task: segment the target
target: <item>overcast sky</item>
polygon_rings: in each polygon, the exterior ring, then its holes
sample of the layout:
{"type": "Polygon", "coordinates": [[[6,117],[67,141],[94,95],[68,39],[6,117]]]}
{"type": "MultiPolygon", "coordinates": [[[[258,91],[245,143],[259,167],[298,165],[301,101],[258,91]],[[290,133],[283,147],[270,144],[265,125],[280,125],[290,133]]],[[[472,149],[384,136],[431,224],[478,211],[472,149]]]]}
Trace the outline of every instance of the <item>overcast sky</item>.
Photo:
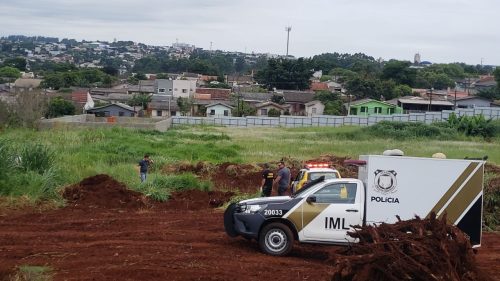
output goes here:
{"type": "Polygon", "coordinates": [[[286,37],[285,26],[291,26],[289,54],[296,56],[309,56],[329,52],[354,53],[361,52],[376,58],[413,60],[414,54],[418,52],[423,60],[435,62],[465,62],[471,64],[480,64],[482,58],[484,64],[500,65],[500,0],[494,0],[250,0],[100,0],[0,0],[0,35],[39,35],[82,40],[129,40],[154,45],[170,45],[177,41],[208,49],[213,41],[213,49],[280,54],[286,54],[286,37]]]}

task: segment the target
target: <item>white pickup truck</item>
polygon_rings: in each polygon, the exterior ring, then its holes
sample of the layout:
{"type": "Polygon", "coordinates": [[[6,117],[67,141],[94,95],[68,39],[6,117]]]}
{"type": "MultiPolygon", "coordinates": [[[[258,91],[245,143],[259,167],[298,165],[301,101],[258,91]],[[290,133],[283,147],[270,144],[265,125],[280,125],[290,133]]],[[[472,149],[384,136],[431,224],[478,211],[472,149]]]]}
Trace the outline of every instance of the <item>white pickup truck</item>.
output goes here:
{"type": "Polygon", "coordinates": [[[396,215],[403,219],[412,219],[415,215],[426,217],[433,211],[440,217],[446,214],[449,223],[456,225],[468,235],[473,245],[480,246],[482,222],[482,205],[484,166],[484,161],[370,155],[360,156],[358,179],[343,178],[325,180],[321,178],[310,183],[290,196],[268,197],[245,200],[231,205],[226,209],[224,216],[224,224],[227,234],[232,237],[240,236],[258,240],[261,250],[272,255],[285,255],[291,251],[294,242],[342,244],[357,242],[346,233],[353,230],[352,226],[396,221],[396,215]]]}

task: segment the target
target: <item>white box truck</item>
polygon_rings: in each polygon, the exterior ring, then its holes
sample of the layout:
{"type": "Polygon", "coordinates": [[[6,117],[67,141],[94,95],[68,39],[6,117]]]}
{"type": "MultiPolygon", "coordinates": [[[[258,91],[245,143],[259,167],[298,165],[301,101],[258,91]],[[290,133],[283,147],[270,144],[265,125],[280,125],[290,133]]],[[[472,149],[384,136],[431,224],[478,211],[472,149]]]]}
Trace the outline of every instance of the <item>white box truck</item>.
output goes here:
{"type": "Polygon", "coordinates": [[[325,180],[321,178],[310,183],[290,196],[268,197],[251,199],[232,204],[224,212],[224,224],[226,232],[230,237],[241,236],[250,239],[256,239],[264,252],[273,255],[284,255],[290,252],[295,240],[305,243],[319,243],[342,244],[357,242],[346,233],[353,230],[353,226],[379,223],[383,222],[390,223],[395,222],[397,216],[404,220],[419,216],[423,218],[434,212],[440,217],[446,215],[448,222],[457,226],[469,236],[472,245],[480,247],[482,223],[482,206],[484,167],[484,161],[373,155],[362,155],[356,162],[359,166],[358,179],[341,178],[325,180]]]}

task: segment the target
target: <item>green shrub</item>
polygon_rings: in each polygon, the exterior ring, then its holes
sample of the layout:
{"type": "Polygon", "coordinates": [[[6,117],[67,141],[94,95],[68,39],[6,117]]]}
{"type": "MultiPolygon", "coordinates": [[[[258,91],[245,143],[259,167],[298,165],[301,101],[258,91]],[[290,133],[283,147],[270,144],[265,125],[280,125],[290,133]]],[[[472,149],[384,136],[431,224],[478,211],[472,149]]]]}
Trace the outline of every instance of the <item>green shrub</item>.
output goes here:
{"type": "Polygon", "coordinates": [[[12,168],[12,158],[10,148],[7,143],[6,141],[0,140],[0,178],[3,178],[12,168]]]}
{"type": "Polygon", "coordinates": [[[138,186],[137,191],[142,193],[146,196],[156,201],[164,202],[170,198],[170,190],[168,189],[159,188],[155,187],[153,183],[149,182],[147,182],[138,186]]]}
{"type": "Polygon", "coordinates": [[[484,195],[483,207],[484,221],[485,226],[491,230],[496,230],[497,227],[500,226],[500,187],[496,186],[493,186],[492,182],[495,180],[498,181],[499,176],[492,173],[486,173],[484,180],[485,184],[484,195]]]}
{"type": "Polygon", "coordinates": [[[54,162],[54,152],[46,146],[40,144],[34,143],[27,143],[22,146],[17,157],[15,159],[16,167],[23,171],[34,171],[40,174],[42,174],[47,170],[51,168],[54,162]]]}
{"type": "Polygon", "coordinates": [[[491,119],[486,119],[482,114],[473,116],[467,116],[465,115],[458,117],[453,112],[448,119],[448,124],[454,128],[468,136],[479,136],[485,138],[491,138],[499,135],[498,132],[498,125],[493,123],[491,119]]]}
{"type": "Polygon", "coordinates": [[[14,276],[13,276],[11,280],[22,281],[48,281],[53,280],[53,274],[54,276],[53,270],[52,268],[44,266],[39,266],[23,265],[18,267],[18,269],[14,276]]]}
{"type": "Polygon", "coordinates": [[[163,175],[157,176],[153,178],[150,184],[155,188],[162,189],[166,189],[174,191],[197,189],[204,191],[209,191],[211,188],[211,182],[201,181],[194,175],[190,173],[185,173],[178,175],[163,175]]]}
{"type": "Polygon", "coordinates": [[[441,139],[456,139],[458,136],[456,130],[445,124],[439,123],[427,124],[419,122],[415,123],[409,122],[403,122],[383,121],[366,128],[366,132],[370,135],[375,137],[401,139],[418,138],[441,139]]]}

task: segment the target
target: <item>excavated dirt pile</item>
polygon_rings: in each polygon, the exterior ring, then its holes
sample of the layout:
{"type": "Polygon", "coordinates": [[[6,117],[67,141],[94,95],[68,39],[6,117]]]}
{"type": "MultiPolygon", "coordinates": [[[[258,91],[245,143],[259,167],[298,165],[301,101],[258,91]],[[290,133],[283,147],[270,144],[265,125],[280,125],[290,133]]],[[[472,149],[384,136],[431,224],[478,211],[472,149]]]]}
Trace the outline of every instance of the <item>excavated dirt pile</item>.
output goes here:
{"type": "Polygon", "coordinates": [[[176,192],[172,193],[170,199],[166,202],[166,206],[170,209],[183,210],[199,210],[209,208],[215,208],[220,207],[231,199],[231,197],[235,195],[235,193],[231,192],[211,191],[207,192],[198,190],[185,190],[187,191],[176,192]]]}
{"type": "MultiPolygon", "coordinates": [[[[199,162],[195,164],[185,163],[179,163],[162,167],[162,172],[166,174],[173,174],[189,172],[193,173],[201,178],[212,182],[216,190],[226,190],[237,191],[245,193],[254,193],[258,191],[261,183],[261,172],[263,168],[261,165],[240,164],[232,163],[224,163],[216,165],[205,162],[199,162]]],[[[317,158],[305,161],[301,161],[290,158],[283,159],[291,171],[292,180],[296,176],[305,163],[316,162],[326,162],[331,164],[334,168],[338,170],[342,177],[352,177],[357,178],[357,167],[344,164],[344,160],[350,159],[345,157],[339,157],[332,155],[323,155],[317,158]]],[[[276,169],[278,162],[270,162],[271,166],[276,169]]]]}
{"type": "Polygon", "coordinates": [[[345,165],[344,161],[352,158],[344,157],[339,157],[332,155],[327,155],[322,155],[318,158],[307,161],[305,162],[326,162],[331,164],[334,168],[338,170],[342,178],[357,178],[358,168],[355,166],[349,165],[345,165]]]}
{"type": "Polygon", "coordinates": [[[141,193],[127,189],[126,185],[119,182],[107,175],[101,174],[95,176],[89,177],[76,184],[66,188],[63,193],[63,197],[74,207],[90,207],[113,208],[140,208],[146,206],[147,201],[141,193]]]}
{"type": "Polygon", "coordinates": [[[343,252],[347,257],[336,257],[336,272],[331,281],[353,281],[370,280],[374,281],[403,280],[425,281],[434,280],[466,281],[479,280],[489,280],[478,271],[473,250],[467,238],[459,229],[446,223],[446,218],[437,219],[433,213],[428,219],[417,218],[407,221],[400,221],[394,224],[382,224],[378,226],[369,226],[361,227],[355,232],[349,235],[360,240],[360,244],[355,244],[343,252]]]}

